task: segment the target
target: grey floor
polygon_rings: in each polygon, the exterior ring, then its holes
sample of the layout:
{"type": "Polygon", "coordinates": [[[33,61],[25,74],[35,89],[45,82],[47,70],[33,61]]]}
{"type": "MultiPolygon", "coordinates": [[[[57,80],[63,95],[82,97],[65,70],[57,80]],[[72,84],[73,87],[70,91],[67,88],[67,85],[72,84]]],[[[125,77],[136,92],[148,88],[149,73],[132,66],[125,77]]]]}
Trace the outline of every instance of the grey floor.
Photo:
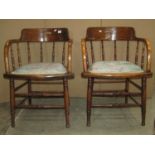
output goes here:
{"type": "MultiPolygon", "coordinates": [[[[155,92],[153,97],[147,100],[147,104],[146,125],[141,127],[141,117],[140,108],[133,108],[111,109],[93,109],[92,114],[91,122],[91,127],[86,127],[86,102],[84,98],[71,98],[71,110],[70,108],[71,128],[65,128],[64,114],[63,110],[23,110],[17,111],[16,120],[16,127],[12,128],[10,125],[9,107],[8,103],[0,103],[0,134],[3,135],[150,135],[154,134],[154,129],[155,107],[155,92]]],[[[61,100],[48,100],[43,99],[41,100],[37,100],[33,102],[42,102],[46,103],[55,102],[60,105],[61,100]]],[[[104,99],[95,99],[94,103],[95,102],[108,102],[108,99],[102,100],[104,99]]],[[[120,99],[114,98],[110,100],[115,101],[120,99]]]]}

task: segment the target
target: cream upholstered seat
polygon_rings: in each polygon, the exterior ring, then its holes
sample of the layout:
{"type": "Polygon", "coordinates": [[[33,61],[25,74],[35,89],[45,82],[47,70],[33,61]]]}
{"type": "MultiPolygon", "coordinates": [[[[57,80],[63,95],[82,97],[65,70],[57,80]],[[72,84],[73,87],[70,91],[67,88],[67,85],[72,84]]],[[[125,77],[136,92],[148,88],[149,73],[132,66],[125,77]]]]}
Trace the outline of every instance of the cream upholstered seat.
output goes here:
{"type": "Polygon", "coordinates": [[[67,72],[66,68],[60,63],[34,63],[26,65],[25,65],[21,67],[20,67],[11,73],[14,74],[27,74],[25,75],[29,74],[33,75],[34,74],[42,74],[42,75],[46,74],[44,75],[48,74],[52,75],[53,74],[63,74],[67,72]]]}
{"type": "Polygon", "coordinates": [[[98,61],[94,63],[93,63],[88,70],[90,71],[88,72],[95,73],[137,73],[144,72],[139,66],[132,63],[128,61],[98,61]]]}

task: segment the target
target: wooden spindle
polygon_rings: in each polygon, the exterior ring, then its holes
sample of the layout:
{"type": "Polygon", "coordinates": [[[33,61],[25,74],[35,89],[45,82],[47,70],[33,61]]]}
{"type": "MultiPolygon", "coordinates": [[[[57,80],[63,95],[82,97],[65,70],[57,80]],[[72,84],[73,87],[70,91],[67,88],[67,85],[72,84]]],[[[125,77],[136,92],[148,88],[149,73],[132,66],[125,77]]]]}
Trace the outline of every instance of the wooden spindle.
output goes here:
{"type": "Polygon", "coordinates": [[[117,51],[116,40],[114,42],[114,60],[117,60],[117,51]]]}
{"type": "Polygon", "coordinates": [[[102,60],[106,59],[105,58],[104,47],[104,43],[102,39],[101,41],[101,50],[102,60]]]}
{"type": "Polygon", "coordinates": [[[89,64],[89,60],[87,47],[85,47],[85,49],[86,55],[85,53],[86,57],[86,63],[88,69],[89,64]]]}
{"type": "Polygon", "coordinates": [[[135,64],[139,65],[138,64],[138,59],[139,47],[139,41],[137,41],[136,51],[135,58],[135,64]]]}
{"type": "Polygon", "coordinates": [[[41,41],[40,46],[40,62],[43,62],[43,43],[41,41]]]}
{"type": "Polygon", "coordinates": [[[65,65],[65,43],[64,41],[63,45],[62,58],[62,64],[65,65]]]}
{"type": "Polygon", "coordinates": [[[89,66],[89,58],[88,54],[87,43],[85,42],[83,42],[83,52],[85,53],[82,53],[86,56],[83,58],[87,61],[84,62],[86,62],[85,67],[86,71],[87,70],[89,66]],[[86,68],[87,68],[87,69],[86,69],[86,68]]]}
{"type": "Polygon", "coordinates": [[[93,47],[93,43],[94,42],[90,41],[91,53],[92,63],[96,62],[95,61],[94,51],[93,47]]]}
{"type": "Polygon", "coordinates": [[[56,61],[55,60],[55,42],[53,42],[52,49],[52,62],[56,61]]]}
{"type": "Polygon", "coordinates": [[[141,68],[144,69],[144,56],[145,48],[145,44],[143,42],[142,49],[141,62],[141,68]]]}
{"type": "Polygon", "coordinates": [[[14,71],[16,67],[15,66],[15,62],[13,50],[12,44],[10,48],[11,58],[12,68],[14,71]]]}
{"type": "Polygon", "coordinates": [[[17,51],[18,63],[19,68],[22,64],[21,60],[21,56],[20,52],[19,43],[15,44],[17,45],[17,51]]]}
{"type": "Polygon", "coordinates": [[[30,46],[29,42],[27,42],[27,46],[28,58],[28,63],[31,63],[31,55],[30,50],[30,46]]]}
{"type": "Polygon", "coordinates": [[[129,61],[129,41],[127,41],[127,50],[126,57],[126,61],[129,61]]]}

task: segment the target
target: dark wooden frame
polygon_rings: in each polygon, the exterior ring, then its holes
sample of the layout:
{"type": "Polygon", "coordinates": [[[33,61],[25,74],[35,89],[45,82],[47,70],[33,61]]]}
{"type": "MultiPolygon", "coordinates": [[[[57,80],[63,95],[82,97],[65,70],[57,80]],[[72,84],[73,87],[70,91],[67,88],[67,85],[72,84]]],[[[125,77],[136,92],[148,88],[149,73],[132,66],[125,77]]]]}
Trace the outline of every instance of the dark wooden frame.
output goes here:
{"type": "Polygon", "coordinates": [[[15,128],[15,113],[17,108],[41,109],[64,109],[65,111],[66,127],[70,127],[69,114],[69,107],[70,103],[68,85],[68,80],[74,78],[74,74],[72,72],[72,41],[69,37],[68,30],[67,28],[34,28],[30,29],[24,29],[21,31],[21,35],[20,39],[8,40],[5,45],[4,50],[4,59],[5,69],[4,78],[9,79],[10,83],[10,104],[11,122],[11,126],[15,128]],[[37,75],[13,74],[11,73],[17,68],[22,66],[22,58],[20,52],[21,52],[19,44],[22,43],[26,44],[27,56],[27,64],[33,63],[31,55],[31,49],[30,45],[36,43],[40,44],[40,52],[35,53],[40,55],[40,62],[44,62],[43,57],[44,55],[43,44],[50,43],[52,44],[52,51],[51,49],[52,57],[52,62],[56,61],[55,60],[55,44],[63,41],[62,60],[62,64],[66,66],[67,73],[63,74],[51,74],[45,75],[41,74],[37,75]],[[33,105],[31,99],[35,97],[49,97],[60,98],[58,97],[64,98],[64,104],[59,106],[47,105],[33,105]],[[32,91],[32,84],[47,84],[61,84],[63,87],[63,91],[32,91]],[[22,93],[18,91],[27,85],[27,93],[22,93]],[[15,44],[17,54],[15,57],[14,52],[12,48],[15,44]],[[24,98],[18,104],[15,98],[20,98],[24,98]],[[20,81],[26,81],[21,84],[16,84],[16,81],[20,81]],[[67,44],[66,51],[65,49],[66,43],[67,44]],[[28,100],[28,104],[24,103],[28,100]],[[64,64],[66,60],[66,65],[64,64]],[[65,58],[65,54],[67,55],[65,58]]]}
{"type": "Polygon", "coordinates": [[[82,55],[83,67],[82,77],[88,79],[87,98],[87,126],[91,126],[91,108],[99,108],[132,107],[140,107],[142,116],[142,126],[146,125],[145,124],[146,110],[146,82],[148,78],[152,76],[151,67],[151,49],[150,42],[144,38],[138,38],[135,36],[135,32],[134,28],[130,27],[89,27],[86,34],[86,38],[82,39],[81,42],[82,55]],[[102,61],[106,60],[104,46],[104,42],[113,42],[113,60],[118,61],[117,54],[117,42],[119,41],[126,42],[126,54],[125,61],[130,61],[129,44],[130,40],[136,42],[135,63],[141,67],[145,71],[141,73],[92,73],[88,70],[92,63],[96,61],[94,56],[97,51],[94,50],[93,43],[96,42],[101,42],[101,59],[102,61]],[[125,103],[104,105],[105,104],[93,104],[93,97],[114,97],[112,96],[119,97],[125,97],[125,103]],[[94,90],[94,85],[97,83],[124,83],[126,87],[122,90],[94,90]],[[133,85],[139,91],[135,92],[131,92],[129,89],[129,85],[133,85]],[[140,64],[138,64],[138,53],[142,51],[140,64]],[[141,80],[141,84],[137,84],[133,79],[137,79],[141,80]],[[141,49],[139,49],[139,45],[140,42],[145,46],[141,49]],[[141,101],[139,102],[133,97],[140,97],[141,101]],[[129,98],[135,103],[133,104],[128,103],[129,98]],[[90,51],[89,53],[88,44],[90,41],[90,51]],[[143,62],[145,58],[145,63],[143,62]]]}

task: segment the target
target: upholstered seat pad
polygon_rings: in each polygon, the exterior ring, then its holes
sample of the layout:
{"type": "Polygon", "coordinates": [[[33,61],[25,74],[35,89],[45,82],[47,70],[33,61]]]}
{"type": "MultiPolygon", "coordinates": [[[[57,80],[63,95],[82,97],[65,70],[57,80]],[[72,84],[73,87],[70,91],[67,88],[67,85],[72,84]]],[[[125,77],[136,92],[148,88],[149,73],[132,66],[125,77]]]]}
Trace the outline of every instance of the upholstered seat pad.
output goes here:
{"type": "Polygon", "coordinates": [[[63,74],[67,72],[65,67],[60,63],[34,63],[26,65],[25,65],[21,67],[20,67],[11,73],[14,74],[25,74],[23,75],[30,74],[63,74]]]}
{"type": "Polygon", "coordinates": [[[89,69],[89,72],[94,73],[140,73],[144,71],[139,67],[139,66],[132,63],[128,61],[99,61],[94,63],[93,63],[89,69]]]}

